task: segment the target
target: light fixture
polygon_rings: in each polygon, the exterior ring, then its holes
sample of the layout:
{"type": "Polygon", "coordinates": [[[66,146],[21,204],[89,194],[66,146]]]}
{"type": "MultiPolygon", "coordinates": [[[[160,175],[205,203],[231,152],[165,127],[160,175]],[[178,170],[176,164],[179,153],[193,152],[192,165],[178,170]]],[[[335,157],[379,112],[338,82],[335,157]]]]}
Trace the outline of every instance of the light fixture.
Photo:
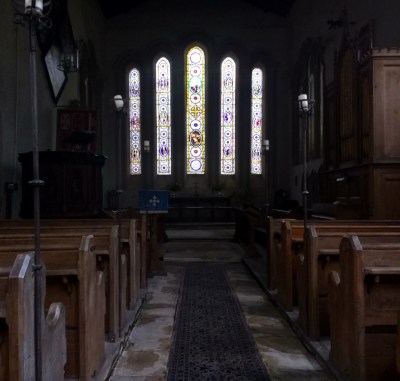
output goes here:
{"type": "Polygon", "coordinates": [[[60,55],[60,60],[57,66],[58,69],[64,72],[77,72],[79,69],[79,51],[78,47],[74,44],[68,44],[64,46],[63,47],[63,48],[60,55]]]}
{"type": "Polygon", "coordinates": [[[144,140],[143,143],[143,148],[145,152],[150,152],[150,141],[148,140],[144,140]]]}
{"type": "MultiPolygon", "coordinates": [[[[51,11],[52,7],[52,2],[49,0],[12,0],[12,3],[14,10],[13,20],[15,24],[26,25],[24,24],[30,23],[36,27],[39,24],[43,28],[51,28],[51,21],[49,17],[47,17],[51,11]]],[[[36,40],[30,42],[36,44],[36,40]]],[[[36,31],[34,31],[34,32],[36,36],[36,31]]]]}
{"type": "Polygon", "coordinates": [[[39,15],[43,15],[43,0],[25,0],[25,14],[35,13],[39,15]]]}
{"type": "Polygon", "coordinates": [[[124,107],[124,101],[121,95],[115,95],[113,99],[114,99],[115,110],[118,111],[122,111],[124,107]]]}
{"type": "Polygon", "coordinates": [[[298,96],[298,100],[299,110],[301,112],[308,112],[309,110],[309,104],[307,94],[301,94],[298,96]]]}

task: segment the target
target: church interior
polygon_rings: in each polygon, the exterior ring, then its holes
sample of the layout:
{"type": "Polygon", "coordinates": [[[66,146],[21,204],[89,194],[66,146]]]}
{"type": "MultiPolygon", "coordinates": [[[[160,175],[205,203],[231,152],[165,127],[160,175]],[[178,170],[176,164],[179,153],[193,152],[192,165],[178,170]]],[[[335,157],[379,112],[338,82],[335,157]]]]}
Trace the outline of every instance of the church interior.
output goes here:
{"type": "Polygon", "coordinates": [[[112,381],[143,380],[293,380],[400,381],[400,131],[400,30],[398,1],[317,0],[221,0],[194,2],[147,0],[8,0],[0,3],[4,18],[0,26],[0,158],[0,231],[0,380],[108,380],[112,381]]]}

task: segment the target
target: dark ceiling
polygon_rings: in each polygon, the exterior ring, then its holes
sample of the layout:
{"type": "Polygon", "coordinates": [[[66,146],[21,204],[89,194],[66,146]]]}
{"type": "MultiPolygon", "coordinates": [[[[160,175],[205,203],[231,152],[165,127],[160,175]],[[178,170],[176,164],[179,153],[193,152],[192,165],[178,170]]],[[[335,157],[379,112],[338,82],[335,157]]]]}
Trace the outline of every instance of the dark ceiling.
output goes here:
{"type": "MultiPolygon", "coordinates": [[[[106,18],[110,19],[115,16],[125,13],[137,6],[141,4],[146,2],[146,0],[97,0],[101,7],[106,18]]],[[[243,1],[257,7],[261,10],[265,12],[270,12],[284,17],[287,16],[291,9],[295,0],[245,0],[243,1]]],[[[230,2],[227,0],[228,4],[230,2]]]]}

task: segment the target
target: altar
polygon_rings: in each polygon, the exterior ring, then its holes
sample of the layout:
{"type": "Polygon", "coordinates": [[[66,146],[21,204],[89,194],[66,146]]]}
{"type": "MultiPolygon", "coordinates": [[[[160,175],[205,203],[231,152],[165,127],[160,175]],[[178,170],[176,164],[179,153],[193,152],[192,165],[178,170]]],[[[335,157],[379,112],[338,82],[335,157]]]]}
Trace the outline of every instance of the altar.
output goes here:
{"type": "Polygon", "coordinates": [[[169,204],[168,222],[172,223],[177,222],[216,222],[227,223],[233,221],[231,204],[230,203],[230,198],[225,196],[178,196],[176,197],[171,197],[169,204]]]}

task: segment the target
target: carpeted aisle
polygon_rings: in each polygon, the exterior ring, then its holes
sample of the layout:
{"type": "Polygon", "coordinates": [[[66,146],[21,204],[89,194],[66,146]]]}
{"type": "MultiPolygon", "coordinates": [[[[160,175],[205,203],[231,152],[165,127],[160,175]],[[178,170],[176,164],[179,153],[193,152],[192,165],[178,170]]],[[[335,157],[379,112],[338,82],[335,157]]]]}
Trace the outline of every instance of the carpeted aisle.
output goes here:
{"type": "Polygon", "coordinates": [[[196,264],[186,266],[182,279],[182,284],[178,302],[174,328],[173,341],[169,357],[167,379],[171,381],[187,380],[189,381],[226,380],[270,380],[252,336],[249,330],[236,295],[229,282],[226,271],[223,266],[210,264],[196,264]]]}

